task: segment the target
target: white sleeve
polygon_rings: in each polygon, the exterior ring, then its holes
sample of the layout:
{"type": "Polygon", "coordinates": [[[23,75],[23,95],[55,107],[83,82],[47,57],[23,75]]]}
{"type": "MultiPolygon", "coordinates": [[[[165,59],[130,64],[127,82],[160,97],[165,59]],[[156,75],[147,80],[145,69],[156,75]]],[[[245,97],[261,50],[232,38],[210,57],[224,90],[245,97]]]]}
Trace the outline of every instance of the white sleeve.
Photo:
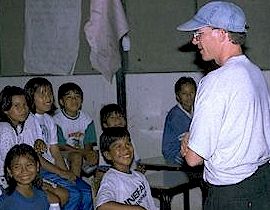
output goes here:
{"type": "Polygon", "coordinates": [[[4,175],[4,162],[7,154],[10,149],[16,144],[17,144],[17,137],[14,130],[13,129],[8,123],[1,123],[0,126],[0,163],[0,175],[4,175]]]}
{"type": "Polygon", "coordinates": [[[49,130],[50,134],[50,138],[48,139],[49,143],[48,141],[49,145],[51,145],[58,144],[57,131],[57,127],[53,119],[50,115],[46,114],[46,120],[47,126],[49,130]]]}
{"type": "Polygon", "coordinates": [[[115,184],[115,180],[110,178],[110,176],[104,176],[102,181],[101,182],[100,187],[98,191],[96,202],[96,208],[100,206],[105,203],[112,201],[116,201],[116,196],[117,198],[116,191],[118,189],[119,189],[116,183],[115,184]]]}
{"type": "Polygon", "coordinates": [[[206,160],[210,158],[214,152],[218,143],[218,136],[220,132],[222,126],[224,111],[224,106],[225,104],[223,94],[220,90],[220,83],[218,79],[210,79],[204,78],[208,80],[200,83],[197,93],[195,101],[194,114],[191,124],[190,129],[190,134],[189,147],[195,152],[206,160]]]}
{"type": "Polygon", "coordinates": [[[23,132],[18,135],[22,137],[23,143],[29,144],[29,145],[33,146],[36,140],[39,139],[43,139],[42,132],[40,125],[38,121],[33,115],[31,112],[26,120],[24,125],[23,132]]]}

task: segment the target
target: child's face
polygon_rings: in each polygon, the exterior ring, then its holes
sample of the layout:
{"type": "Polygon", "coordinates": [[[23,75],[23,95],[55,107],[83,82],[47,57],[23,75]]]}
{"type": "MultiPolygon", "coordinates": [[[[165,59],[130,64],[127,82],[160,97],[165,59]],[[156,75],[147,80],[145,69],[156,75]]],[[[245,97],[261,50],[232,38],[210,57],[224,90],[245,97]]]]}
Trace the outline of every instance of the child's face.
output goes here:
{"type": "Polygon", "coordinates": [[[120,113],[113,112],[113,114],[112,112],[108,118],[107,117],[107,122],[105,123],[103,123],[103,125],[105,128],[116,127],[126,127],[126,121],[123,115],[119,114],[120,113]]]}
{"type": "Polygon", "coordinates": [[[177,101],[181,104],[184,109],[189,112],[192,110],[193,104],[195,99],[196,91],[195,87],[191,84],[187,83],[185,84],[183,84],[180,91],[177,93],[176,97],[177,101]]]}
{"type": "Polygon", "coordinates": [[[36,112],[40,114],[43,114],[51,110],[51,109],[53,102],[53,94],[50,88],[51,87],[45,86],[41,86],[43,87],[39,87],[34,94],[34,101],[36,108],[36,112]]]}
{"type": "Polygon", "coordinates": [[[128,173],[130,170],[130,166],[133,160],[133,156],[134,150],[129,138],[127,137],[123,137],[111,144],[109,151],[105,152],[106,157],[113,162],[113,167],[122,172],[128,173]]]}
{"type": "Polygon", "coordinates": [[[28,155],[22,155],[12,160],[11,165],[11,166],[8,170],[9,175],[13,177],[17,183],[17,186],[20,187],[31,184],[37,175],[38,171],[38,165],[34,159],[34,158],[28,155]]]}
{"type": "Polygon", "coordinates": [[[5,113],[9,118],[11,120],[12,124],[16,126],[17,125],[25,121],[28,115],[29,110],[27,104],[26,100],[24,95],[16,95],[12,96],[12,104],[11,108],[7,111],[5,111],[5,113]]]}
{"type": "Polygon", "coordinates": [[[62,107],[63,105],[64,109],[64,110],[68,115],[73,117],[76,116],[81,107],[82,103],[82,99],[80,94],[75,91],[73,91],[71,90],[59,101],[62,107]]]}

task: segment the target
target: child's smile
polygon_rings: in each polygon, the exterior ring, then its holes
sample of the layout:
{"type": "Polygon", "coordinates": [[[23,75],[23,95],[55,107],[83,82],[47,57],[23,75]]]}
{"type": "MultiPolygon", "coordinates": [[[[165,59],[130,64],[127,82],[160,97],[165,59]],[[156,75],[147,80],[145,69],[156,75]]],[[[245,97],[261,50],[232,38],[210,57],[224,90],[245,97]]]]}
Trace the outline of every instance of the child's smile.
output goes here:
{"type": "Polygon", "coordinates": [[[128,137],[124,137],[116,141],[110,146],[110,150],[108,153],[108,158],[112,161],[115,168],[120,171],[128,173],[129,171],[130,166],[133,160],[133,154],[134,150],[129,138],[128,137]]]}

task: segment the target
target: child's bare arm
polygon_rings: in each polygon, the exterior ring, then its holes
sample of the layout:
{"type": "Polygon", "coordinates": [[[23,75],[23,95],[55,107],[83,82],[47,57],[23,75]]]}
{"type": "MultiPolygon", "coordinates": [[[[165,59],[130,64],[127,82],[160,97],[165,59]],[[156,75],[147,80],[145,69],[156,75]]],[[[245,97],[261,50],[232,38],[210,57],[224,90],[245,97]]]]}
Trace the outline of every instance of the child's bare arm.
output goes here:
{"type": "Polygon", "coordinates": [[[74,147],[67,144],[63,145],[58,144],[58,146],[61,152],[62,151],[73,152],[77,152],[81,153],[83,152],[78,149],[74,147]]]}
{"type": "Polygon", "coordinates": [[[76,178],[76,176],[71,172],[65,169],[63,169],[56,165],[51,163],[44,158],[40,155],[39,156],[40,162],[42,167],[46,170],[48,171],[56,174],[63,178],[67,179],[71,181],[74,181],[76,178]]]}
{"type": "Polygon", "coordinates": [[[116,202],[109,202],[105,203],[98,207],[97,210],[148,210],[140,206],[136,205],[137,206],[133,205],[127,205],[116,202]]]}
{"type": "Polygon", "coordinates": [[[52,155],[55,161],[55,165],[64,170],[67,170],[67,167],[61,154],[59,149],[58,145],[50,145],[50,148],[49,148],[52,155]]]}
{"type": "Polygon", "coordinates": [[[49,184],[45,182],[44,181],[42,188],[46,193],[48,197],[49,202],[52,203],[60,203],[63,207],[65,204],[68,200],[69,196],[68,192],[65,188],[59,187],[61,186],[54,187],[49,184]]]}

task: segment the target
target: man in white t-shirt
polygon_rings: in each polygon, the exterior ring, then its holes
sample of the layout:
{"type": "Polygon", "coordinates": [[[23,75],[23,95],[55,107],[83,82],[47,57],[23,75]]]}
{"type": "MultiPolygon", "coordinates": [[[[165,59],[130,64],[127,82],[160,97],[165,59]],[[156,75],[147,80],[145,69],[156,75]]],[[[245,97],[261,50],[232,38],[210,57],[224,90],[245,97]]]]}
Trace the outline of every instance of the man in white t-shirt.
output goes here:
{"type": "Polygon", "coordinates": [[[204,163],[204,179],[209,187],[203,209],[211,210],[236,209],[269,209],[270,203],[270,169],[269,165],[270,125],[270,99],[267,84],[260,69],[243,54],[241,47],[245,41],[247,31],[245,15],[241,8],[233,3],[221,1],[213,1],[203,6],[192,19],[176,28],[181,31],[194,31],[192,43],[197,46],[204,61],[214,60],[220,67],[206,75],[200,82],[195,100],[194,115],[190,129],[190,134],[185,136],[181,146],[181,152],[190,166],[196,166],[204,163]]]}

